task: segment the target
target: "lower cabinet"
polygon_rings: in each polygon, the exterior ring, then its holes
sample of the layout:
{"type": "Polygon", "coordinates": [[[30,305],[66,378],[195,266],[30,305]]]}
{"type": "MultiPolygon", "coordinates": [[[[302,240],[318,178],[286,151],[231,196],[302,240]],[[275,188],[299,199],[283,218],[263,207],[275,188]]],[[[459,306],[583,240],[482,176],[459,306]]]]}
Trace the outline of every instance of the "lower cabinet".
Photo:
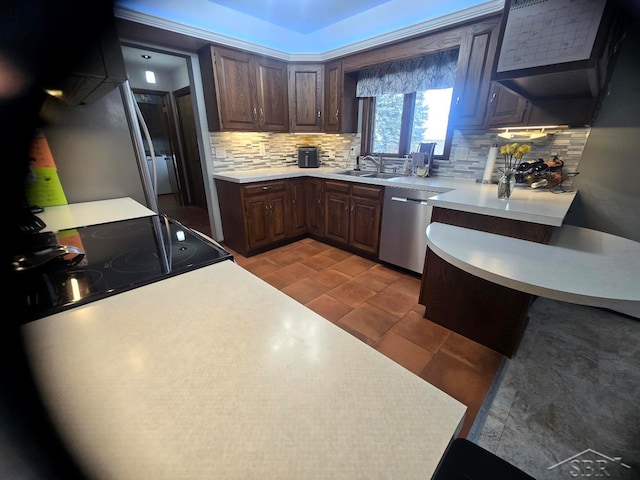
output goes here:
{"type": "Polygon", "coordinates": [[[307,232],[311,235],[321,237],[325,237],[324,212],[324,180],[315,178],[307,178],[305,181],[305,216],[307,232]]]}
{"type": "Polygon", "coordinates": [[[283,180],[242,184],[215,179],[215,182],[219,200],[221,217],[224,234],[224,242],[226,246],[244,256],[249,256],[284,242],[289,236],[290,226],[287,203],[287,181],[283,180]]]}
{"type": "Polygon", "coordinates": [[[306,179],[302,178],[292,179],[287,181],[287,206],[289,210],[288,217],[289,225],[288,236],[295,237],[303,235],[307,232],[306,211],[306,204],[305,193],[306,179]]]}
{"type": "Polygon", "coordinates": [[[283,191],[278,191],[271,193],[248,196],[244,199],[244,208],[246,217],[247,241],[249,249],[255,249],[281,240],[287,238],[286,203],[286,193],[283,187],[283,191]]]}
{"type": "MultiPolygon", "coordinates": [[[[528,311],[534,296],[487,281],[466,272],[450,264],[427,248],[424,271],[421,282],[419,303],[425,306],[425,318],[437,323],[508,357],[512,357],[516,352],[528,321],[528,311]]],[[[435,207],[432,213],[432,222],[439,222],[540,243],[548,243],[553,231],[551,226],[435,207]]]]}
{"type": "Polygon", "coordinates": [[[307,235],[374,257],[378,252],[384,187],[306,177],[242,184],[215,179],[218,196],[225,244],[230,249],[244,256],[250,256],[307,235]]]}
{"type": "Polygon", "coordinates": [[[383,191],[382,187],[327,180],[325,184],[325,237],[336,242],[359,250],[377,255],[379,244],[383,191]]]}

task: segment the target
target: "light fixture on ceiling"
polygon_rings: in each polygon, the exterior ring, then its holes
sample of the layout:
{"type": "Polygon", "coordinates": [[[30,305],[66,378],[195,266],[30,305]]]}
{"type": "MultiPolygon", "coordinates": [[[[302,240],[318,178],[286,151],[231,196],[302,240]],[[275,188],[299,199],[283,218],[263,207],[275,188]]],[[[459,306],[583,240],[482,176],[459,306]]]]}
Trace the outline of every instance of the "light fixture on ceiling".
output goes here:
{"type": "MultiPolygon", "coordinates": [[[[146,71],[145,69],[145,78],[147,83],[155,84],[156,82],[155,73],[151,70],[147,69],[146,71]]],[[[147,67],[149,66],[148,62],[151,57],[150,55],[144,54],[140,56],[145,59],[147,62],[147,67]]]]}
{"type": "Polygon", "coordinates": [[[509,140],[523,140],[528,141],[546,137],[546,136],[555,134],[559,130],[568,128],[568,125],[552,125],[548,126],[537,126],[515,127],[506,127],[498,129],[499,130],[498,137],[509,140]]]}

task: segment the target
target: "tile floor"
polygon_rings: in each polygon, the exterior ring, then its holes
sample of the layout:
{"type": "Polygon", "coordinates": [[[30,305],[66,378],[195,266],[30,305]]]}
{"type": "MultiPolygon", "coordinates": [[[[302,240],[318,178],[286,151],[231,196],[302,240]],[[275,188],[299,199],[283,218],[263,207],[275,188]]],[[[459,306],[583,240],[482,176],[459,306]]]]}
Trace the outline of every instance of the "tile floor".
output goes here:
{"type": "Polygon", "coordinates": [[[232,251],[238,264],[345,330],[414,373],[467,405],[468,411],[460,436],[467,436],[503,358],[500,354],[423,318],[424,306],[418,304],[420,281],[418,276],[386,266],[312,239],[308,238],[273,250],[247,258],[232,251]]]}

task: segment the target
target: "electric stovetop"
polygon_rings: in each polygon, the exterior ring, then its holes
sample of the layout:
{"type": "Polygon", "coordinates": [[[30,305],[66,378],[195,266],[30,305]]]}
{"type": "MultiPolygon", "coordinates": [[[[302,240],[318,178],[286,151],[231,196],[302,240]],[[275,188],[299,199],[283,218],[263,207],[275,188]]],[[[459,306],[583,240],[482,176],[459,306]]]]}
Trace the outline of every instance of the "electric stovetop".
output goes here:
{"type": "Polygon", "coordinates": [[[39,233],[34,248],[43,249],[51,245],[65,245],[75,252],[55,258],[41,265],[14,272],[16,296],[25,321],[30,321],[180,274],[225,260],[232,260],[232,255],[206,237],[170,218],[163,215],[145,217],[81,227],[50,233],[39,233]]]}

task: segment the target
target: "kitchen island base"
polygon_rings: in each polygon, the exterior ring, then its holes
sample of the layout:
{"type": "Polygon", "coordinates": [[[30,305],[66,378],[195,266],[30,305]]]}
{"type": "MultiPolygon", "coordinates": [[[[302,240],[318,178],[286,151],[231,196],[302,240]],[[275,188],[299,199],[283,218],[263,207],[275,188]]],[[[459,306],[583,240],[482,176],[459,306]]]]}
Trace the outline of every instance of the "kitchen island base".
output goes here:
{"type": "MultiPolygon", "coordinates": [[[[527,323],[527,313],[535,296],[493,283],[468,273],[450,264],[427,248],[419,301],[425,308],[425,317],[468,338],[511,358],[516,352],[527,323]]],[[[458,226],[541,243],[548,243],[554,230],[552,226],[461,211],[438,207],[434,207],[431,221],[458,226]]]]}

